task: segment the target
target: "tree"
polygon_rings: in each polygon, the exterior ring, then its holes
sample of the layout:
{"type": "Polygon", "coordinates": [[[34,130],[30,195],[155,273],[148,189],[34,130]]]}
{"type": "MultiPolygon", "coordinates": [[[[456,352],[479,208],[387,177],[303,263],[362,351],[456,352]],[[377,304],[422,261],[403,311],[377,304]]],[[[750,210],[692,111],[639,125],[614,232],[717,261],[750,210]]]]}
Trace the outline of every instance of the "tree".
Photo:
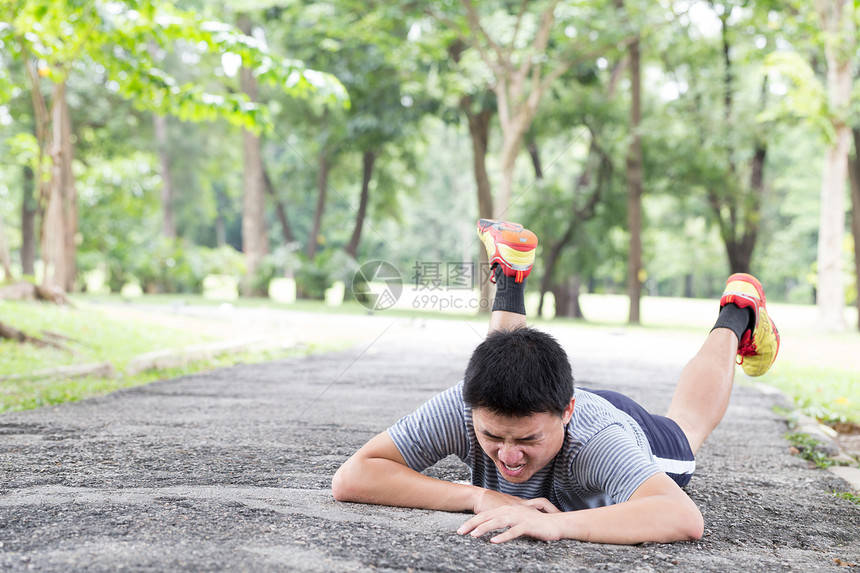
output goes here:
{"type": "MultiPolygon", "coordinates": [[[[539,183],[539,199],[528,203],[531,223],[540,233],[543,242],[541,267],[539,313],[543,312],[546,293],[552,292],[555,298],[557,316],[582,318],[579,296],[582,285],[593,269],[589,261],[594,260],[593,246],[601,241],[590,240],[587,229],[601,210],[606,208],[614,174],[613,146],[614,131],[622,131],[623,120],[617,110],[616,97],[621,76],[626,67],[620,56],[611,69],[603,73],[597,68],[586,67],[555,88],[545,111],[536,120],[529,144],[536,177],[548,179],[539,183]],[[546,148],[553,142],[563,145],[564,152],[555,158],[555,175],[550,179],[549,168],[538,167],[538,137],[544,138],[546,148]],[[570,149],[581,145],[583,149],[581,156],[570,149]],[[559,132],[558,125],[571,126],[559,132]]],[[[610,231],[605,227],[597,230],[597,236],[606,236],[610,231]]],[[[614,212],[611,218],[617,221],[622,215],[614,212]]]]}
{"type": "Polygon", "coordinates": [[[96,0],[73,3],[44,0],[4,0],[0,7],[0,14],[8,24],[0,30],[4,40],[16,46],[26,68],[35,111],[37,138],[42,159],[37,163],[36,181],[41,184],[40,197],[44,214],[42,222],[42,253],[46,269],[45,282],[70,290],[73,285],[77,203],[71,163],[73,155],[70,113],[65,99],[68,77],[88,61],[101,65],[111,78],[110,89],[130,99],[141,108],[174,115],[183,120],[208,121],[220,118],[257,131],[261,125],[261,110],[243,95],[233,93],[209,94],[199,85],[181,85],[156,65],[152,55],[152,41],[164,50],[180,38],[205,50],[237,54],[247,64],[259,70],[258,79],[280,85],[282,89],[297,96],[323,92],[334,99],[343,97],[342,87],[328,75],[311,73],[300,62],[276,60],[252,41],[230,27],[179,11],[164,3],[133,1],[112,4],[108,11],[96,0]],[[52,83],[50,103],[42,96],[41,83],[43,78],[52,83]]]}
{"type": "Polygon", "coordinates": [[[629,45],[629,62],[631,90],[630,129],[630,141],[626,159],[628,192],[628,226],[630,234],[628,261],[628,288],[629,308],[628,323],[633,324],[640,324],[640,306],[642,278],[642,157],[640,129],[641,125],[641,74],[640,41],[638,37],[629,45]]]}
{"type": "MultiPolygon", "coordinates": [[[[408,28],[398,7],[379,5],[368,11],[366,4],[348,0],[337,2],[287,6],[273,10],[272,29],[285,48],[316,68],[323,69],[339,78],[350,95],[350,107],[346,110],[312,104],[294,106],[282,115],[293,125],[292,135],[301,133],[307,144],[304,150],[313,149],[314,160],[306,151],[305,167],[314,166],[314,201],[305,253],[307,259],[314,262],[326,245],[341,249],[353,259],[358,259],[365,231],[373,231],[376,239],[384,239],[374,230],[379,221],[371,221],[373,213],[390,215],[396,212],[396,199],[389,206],[373,197],[383,192],[380,183],[386,179],[382,173],[389,157],[409,155],[406,140],[418,132],[416,124],[430,106],[419,83],[427,76],[421,70],[425,64],[415,56],[415,46],[406,40],[408,28]],[[338,207],[346,206],[352,220],[345,224],[342,213],[334,214],[332,199],[337,199],[338,207]],[[336,217],[349,232],[341,239],[330,220],[336,217]],[[359,171],[348,174],[346,189],[335,181],[357,166],[359,171]]],[[[297,186],[296,178],[292,176],[290,186],[297,186]]]]}
{"type": "MultiPolygon", "coordinates": [[[[242,291],[245,296],[261,295],[254,278],[263,259],[268,252],[268,237],[265,216],[266,179],[262,153],[262,143],[260,134],[246,127],[242,129],[242,147],[244,155],[243,166],[243,190],[242,242],[246,265],[246,276],[242,286],[242,291]]],[[[240,72],[240,83],[241,89],[251,102],[257,103],[259,99],[259,87],[251,65],[242,65],[240,72]]],[[[238,17],[238,27],[246,37],[252,37],[252,21],[247,13],[240,13],[238,17]]]]}
{"type": "MultiPolygon", "coordinates": [[[[158,113],[152,113],[153,133],[161,169],[162,235],[168,239],[175,239],[177,234],[174,213],[174,191],[172,169],[169,146],[168,125],[168,116],[158,113]]],[[[149,48],[150,54],[156,62],[160,57],[160,51],[155,41],[150,41],[149,48]]]]}
{"type": "Polygon", "coordinates": [[[844,305],[845,299],[842,271],[842,245],[845,232],[845,189],[848,156],[851,145],[851,130],[846,117],[851,102],[852,66],[857,49],[855,22],[855,3],[851,0],[816,0],[815,6],[820,22],[827,65],[827,94],[828,112],[832,130],[829,149],[826,154],[821,189],[821,204],[818,249],[818,272],[817,305],[819,309],[821,326],[830,331],[840,331],[845,329],[844,305]]]}
{"type": "Polygon", "coordinates": [[[857,327],[860,331],[860,128],[852,128],[854,148],[854,152],[853,156],[849,157],[849,163],[848,167],[852,202],[852,210],[851,225],[853,237],[855,272],[855,302],[858,312],[858,322],[857,327]]]}
{"type": "Polygon", "coordinates": [[[608,190],[611,180],[613,167],[611,159],[598,142],[598,135],[589,127],[589,153],[581,168],[579,175],[575,178],[569,206],[562,206],[566,223],[561,233],[549,235],[545,241],[543,267],[543,273],[540,284],[539,315],[543,312],[545,294],[550,291],[554,294],[556,302],[556,315],[578,318],[582,318],[579,296],[582,278],[580,273],[575,273],[558,280],[557,274],[558,264],[565,250],[572,246],[585,223],[594,217],[598,205],[608,190]]]}
{"type": "Polygon", "coordinates": [[[762,1],[756,3],[728,1],[707,2],[717,29],[706,34],[689,19],[665,45],[661,58],[679,93],[670,104],[673,111],[687,118],[686,133],[677,138],[678,155],[672,172],[684,189],[694,189],[703,196],[722,239],[731,272],[751,272],[754,253],[763,222],[761,211],[768,190],[766,164],[768,145],[773,132],[773,117],[766,115],[770,108],[767,57],[775,47],[780,30],[770,30],[778,8],[762,1]],[[693,150],[689,149],[689,141],[696,141],[693,150]]]}
{"type": "MultiPolygon", "coordinates": [[[[498,195],[494,203],[494,218],[500,218],[509,212],[512,199],[515,162],[522,147],[524,138],[534,119],[543,96],[556,80],[576,63],[594,53],[579,42],[566,38],[567,42],[557,41],[551,43],[554,31],[580,25],[582,21],[566,22],[561,26],[557,25],[558,0],[536,3],[523,2],[517,14],[503,14],[495,4],[486,9],[482,3],[483,15],[472,0],[460,0],[466,14],[467,33],[462,36],[463,41],[475,49],[492,74],[490,88],[495,92],[502,135],[502,146],[500,154],[500,183],[498,195]]],[[[610,10],[611,7],[600,6],[594,9],[610,10]]],[[[607,41],[605,33],[600,40],[607,41]]]]}

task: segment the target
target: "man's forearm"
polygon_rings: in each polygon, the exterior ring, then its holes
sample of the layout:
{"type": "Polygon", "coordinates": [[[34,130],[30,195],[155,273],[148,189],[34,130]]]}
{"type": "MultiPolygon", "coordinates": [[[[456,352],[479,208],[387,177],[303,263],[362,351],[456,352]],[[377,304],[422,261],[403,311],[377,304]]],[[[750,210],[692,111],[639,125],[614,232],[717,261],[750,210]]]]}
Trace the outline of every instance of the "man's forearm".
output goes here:
{"type": "Polygon", "coordinates": [[[332,484],[333,496],[339,501],[346,501],[447,511],[472,511],[478,497],[482,494],[481,489],[475,486],[444,481],[429,477],[396,462],[382,458],[353,458],[346,462],[335,475],[332,484]]]}
{"type": "Polygon", "coordinates": [[[609,506],[557,514],[552,516],[561,524],[561,537],[596,543],[607,543],[630,544],[652,541],[662,543],[700,539],[704,525],[701,514],[693,502],[670,496],[653,496],[609,506]]]}
{"type": "Polygon", "coordinates": [[[458,529],[458,533],[478,537],[495,530],[505,530],[490,539],[495,543],[500,543],[522,536],[531,537],[547,541],[565,538],[597,543],[634,544],[648,541],[667,542],[698,539],[702,536],[704,524],[701,513],[689,497],[665,474],[655,474],[639,487],[629,501],[609,506],[561,513],[545,514],[533,509],[508,505],[482,512],[467,521],[458,529]]]}
{"type": "Polygon", "coordinates": [[[598,543],[633,544],[650,541],[663,543],[701,538],[703,525],[701,514],[693,503],[669,496],[653,496],[604,507],[557,514],[550,516],[560,524],[561,537],[598,543]]]}

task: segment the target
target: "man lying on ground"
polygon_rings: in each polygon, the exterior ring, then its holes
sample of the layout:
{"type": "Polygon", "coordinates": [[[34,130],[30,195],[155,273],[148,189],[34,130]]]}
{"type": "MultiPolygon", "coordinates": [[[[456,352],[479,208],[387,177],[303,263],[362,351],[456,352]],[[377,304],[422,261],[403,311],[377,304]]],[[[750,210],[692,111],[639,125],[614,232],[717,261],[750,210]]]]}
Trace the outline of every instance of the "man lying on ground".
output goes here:
{"type": "Polygon", "coordinates": [[[432,399],[360,448],[334,475],[332,490],[336,500],[438,510],[475,512],[456,532],[477,537],[495,530],[504,530],[490,539],[497,544],[523,535],[547,541],[563,538],[605,543],[669,542],[701,538],[704,526],[701,512],[681,488],[688,483],[695,468],[694,454],[723,418],[729,401],[738,356],[747,375],[762,376],[776,359],[780,338],[765,309],[765,295],[759,281],[747,274],[732,274],[721,298],[719,318],[698,352],[683,369],[666,417],[650,414],[628,397],[616,392],[575,388],[567,354],[552,336],[526,326],[524,302],[525,279],[533,266],[537,236],[515,223],[479,220],[478,233],[487,248],[497,287],[488,337],[474,350],[462,381],[432,399]],[[446,482],[419,473],[452,453],[471,469],[471,485],[446,482]]]}

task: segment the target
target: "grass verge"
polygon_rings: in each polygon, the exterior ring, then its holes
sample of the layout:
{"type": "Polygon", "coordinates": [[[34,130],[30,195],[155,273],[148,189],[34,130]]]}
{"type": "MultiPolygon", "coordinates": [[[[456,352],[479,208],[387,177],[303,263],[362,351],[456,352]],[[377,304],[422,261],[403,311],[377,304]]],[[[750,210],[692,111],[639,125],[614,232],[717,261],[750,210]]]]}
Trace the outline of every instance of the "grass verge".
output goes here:
{"type": "Polygon", "coordinates": [[[834,492],[833,495],[840,498],[851,502],[860,508],[860,495],[857,495],[850,492],[834,492]]]}
{"type": "Polygon", "coordinates": [[[125,375],[121,371],[133,357],[152,351],[174,349],[217,340],[213,337],[189,331],[135,321],[115,319],[105,313],[86,308],[59,307],[47,303],[0,301],[0,320],[32,336],[59,340],[67,349],[47,348],[0,339],[0,378],[11,375],[16,379],[0,380],[0,413],[60,404],[109,393],[121,389],[243,363],[253,363],[282,359],[315,352],[339,349],[336,345],[303,347],[222,355],[209,360],[193,362],[181,367],[149,371],[134,375],[125,375]],[[110,361],[120,372],[112,378],[97,377],[28,379],[27,375],[52,367],[110,361]]]}
{"type": "Polygon", "coordinates": [[[4,381],[0,387],[0,414],[15,411],[55,405],[110,393],[118,390],[147,384],[156,381],[181,377],[224,367],[285,359],[317,352],[335,350],[336,347],[316,347],[312,345],[292,349],[222,355],[209,360],[193,362],[181,367],[148,371],[132,376],[120,374],[112,378],[85,377],[71,379],[53,379],[4,381]]]}
{"type": "Polygon", "coordinates": [[[42,348],[32,344],[21,344],[0,338],[0,375],[23,374],[58,366],[110,361],[118,368],[123,368],[131,358],[150,351],[179,347],[211,341],[215,339],[197,333],[114,319],[104,313],[44,303],[0,301],[0,320],[32,336],[43,338],[51,337],[51,333],[61,335],[60,341],[68,350],[53,348],[42,348]]]}
{"type": "Polygon", "coordinates": [[[786,434],[786,438],[792,445],[797,456],[810,462],[820,469],[826,469],[839,463],[831,459],[823,452],[816,447],[820,442],[807,434],[799,432],[786,434]]]}
{"type": "Polygon", "coordinates": [[[860,400],[857,395],[860,391],[860,373],[838,368],[809,366],[793,364],[789,367],[776,369],[767,375],[766,383],[779,389],[794,399],[796,405],[806,414],[824,423],[833,424],[840,422],[860,423],[860,400]]]}

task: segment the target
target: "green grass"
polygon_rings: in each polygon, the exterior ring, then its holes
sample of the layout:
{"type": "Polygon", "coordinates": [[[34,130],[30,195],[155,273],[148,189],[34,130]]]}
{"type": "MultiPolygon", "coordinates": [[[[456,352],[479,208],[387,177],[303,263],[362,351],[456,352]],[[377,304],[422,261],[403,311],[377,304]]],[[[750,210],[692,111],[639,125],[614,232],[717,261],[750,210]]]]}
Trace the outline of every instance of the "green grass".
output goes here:
{"type": "Polygon", "coordinates": [[[834,492],[833,495],[837,497],[851,502],[859,507],[860,507],[860,495],[857,495],[850,492],[834,492]]]}
{"type": "Polygon", "coordinates": [[[0,376],[28,373],[57,366],[109,361],[120,369],[133,357],[151,351],[185,346],[205,342],[213,339],[198,334],[146,324],[118,320],[88,308],[72,308],[40,303],[0,301],[0,321],[20,330],[31,336],[42,338],[49,338],[46,332],[59,334],[67,338],[58,340],[70,350],[47,348],[0,339],[0,376]]]}
{"type": "Polygon", "coordinates": [[[767,375],[766,383],[779,389],[794,399],[796,404],[808,415],[826,423],[843,422],[860,423],[860,373],[837,368],[795,365],[788,367],[774,368],[773,372],[767,375]]]}
{"type": "Polygon", "coordinates": [[[120,389],[138,386],[160,380],[176,378],[223,367],[283,359],[320,351],[333,350],[337,347],[319,347],[309,346],[294,349],[224,355],[210,360],[194,362],[182,367],[148,371],[134,376],[118,375],[112,378],[85,377],[72,379],[52,379],[3,381],[0,385],[0,413],[50,406],[106,394],[120,389]]]}
{"type": "Polygon", "coordinates": [[[240,363],[251,363],[278,359],[331,348],[305,347],[296,349],[226,355],[211,360],[194,362],[183,367],[146,372],[132,376],[123,375],[122,370],[131,358],[152,351],[178,348],[215,340],[209,336],[148,323],[113,318],[93,305],[85,302],[73,308],[40,303],[0,301],[0,321],[31,336],[58,341],[69,349],[47,348],[0,339],[0,378],[11,375],[15,378],[0,381],[0,413],[63,403],[108,393],[120,389],[240,363]],[[112,378],[86,377],[67,379],[26,377],[30,374],[53,367],[111,361],[120,372],[112,378]],[[51,337],[52,332],[64,338],[51,337]]]}
{"type": "Polygon", "coordinates": [[[837,464],[823,452],[815,447],[821,442],[804,433],[796,432],[787,434],[786,438],[798,451],[797,455],[803,459],[812,462],[818,469],[824,469],[837,464]]]}

